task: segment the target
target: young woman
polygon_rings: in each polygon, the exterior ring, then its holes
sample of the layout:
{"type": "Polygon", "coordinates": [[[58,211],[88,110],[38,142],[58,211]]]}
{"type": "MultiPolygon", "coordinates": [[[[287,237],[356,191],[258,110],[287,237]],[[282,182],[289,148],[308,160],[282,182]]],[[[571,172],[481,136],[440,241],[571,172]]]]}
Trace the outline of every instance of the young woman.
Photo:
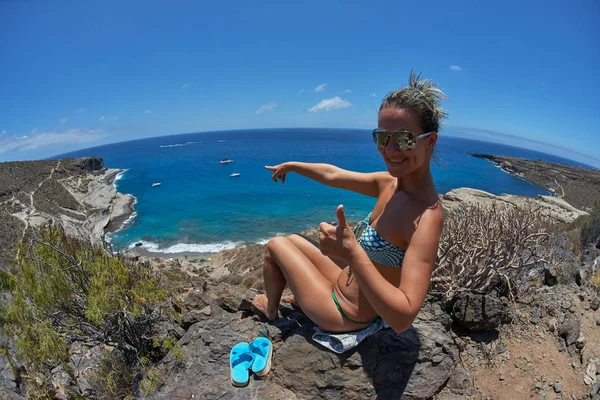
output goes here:
{"type": "Polygon", "coordinates": [[[322,329],[333,332],[345,332],[361,329],[381,317],[398,333],[410,327],[421,307],[429,287],[432,269],[436,260],[439,239],[443,223],[443,212],[430,169],[431,156],[437,141],[440,122],[446,116],[439,103],[446,98],[433,82],[419,79],[419,75],[411,72],[408,86],[389,93],[383,100],[378,115],[378,127],[372,133],[376,149],[381,155],[387,167],[387,172],[362,173],[345,170],[332,165],[295,162],[289,162],[266,168],[273,171],[272,180],[285,182],[287,173],[295,172],[327,185],[357,192],[378,199],[374,209],[353,231],[347,223],[342,204],[337,209],[338,226],[320,223],[319,243],[314,243],[299,235],[272,238],[267,244],[264,265],[265,295],[258,295],[253,302],[254,306],[270,320],[276,319],[283,290],[287,283],[294,295],[295,301],[307,316],[322,329]]]}

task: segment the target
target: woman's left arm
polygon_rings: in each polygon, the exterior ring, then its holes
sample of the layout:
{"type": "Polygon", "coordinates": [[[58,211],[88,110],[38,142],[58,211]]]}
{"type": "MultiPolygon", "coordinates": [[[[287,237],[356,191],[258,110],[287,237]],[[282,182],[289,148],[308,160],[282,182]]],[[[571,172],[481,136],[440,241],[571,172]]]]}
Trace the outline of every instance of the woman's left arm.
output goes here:
{"type": "Polygon", "coordinates": [[[437,253],[443,222],[443,212],[439,209],[435,208],[428,210],[422,215],[405,254],[402,268],[400,285],[397,287],[388,282],[377,270],[358,243],[352,246],[349,262],[362,291],[377,313],[397,332],[403,332],[410,327],[420,310],[429,288],[432,270],[437,258],[437,253]]]}

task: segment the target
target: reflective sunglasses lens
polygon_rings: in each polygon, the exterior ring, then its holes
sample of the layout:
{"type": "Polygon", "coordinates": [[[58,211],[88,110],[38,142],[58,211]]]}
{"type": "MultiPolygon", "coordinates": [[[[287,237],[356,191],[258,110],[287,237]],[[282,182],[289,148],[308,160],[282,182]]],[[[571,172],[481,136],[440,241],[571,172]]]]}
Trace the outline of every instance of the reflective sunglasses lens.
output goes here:
{"type": "Polygon", "coordinates": [[[390,135],[387,132],[383,131],[374,131],[373,134],[373,139],[377,146],[381,146],[382,147],[386,146],[389,140],[390,135]]]}
{"type": "Polygon", "coordinates": [[[400,149],[405,150],[409,150],[413,149],[416,145],[416,137],[414,133],[407,131],[403,132],[394,132],[394,144],[400,149]]]}

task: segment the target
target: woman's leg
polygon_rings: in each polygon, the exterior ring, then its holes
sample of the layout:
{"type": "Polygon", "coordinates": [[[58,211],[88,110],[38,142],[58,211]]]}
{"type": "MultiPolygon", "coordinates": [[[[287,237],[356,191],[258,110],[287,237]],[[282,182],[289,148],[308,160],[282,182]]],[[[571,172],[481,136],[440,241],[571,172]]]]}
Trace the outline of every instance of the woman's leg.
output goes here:
{"type": "Polygon", "coordinates": [[[262,295],[257,296],[253,304],[271,320],[276,319],[279,302],[284,288],[287,282],[298,303],[304,312],[311,320],[324,329],[334,331],[349,331],[357,328],[356,324],[343,319],[331,297],[332,283],[319,269],[289,238],[277,237],[270,240],[267,246],[264,267],[266,297],[262,295]]]}

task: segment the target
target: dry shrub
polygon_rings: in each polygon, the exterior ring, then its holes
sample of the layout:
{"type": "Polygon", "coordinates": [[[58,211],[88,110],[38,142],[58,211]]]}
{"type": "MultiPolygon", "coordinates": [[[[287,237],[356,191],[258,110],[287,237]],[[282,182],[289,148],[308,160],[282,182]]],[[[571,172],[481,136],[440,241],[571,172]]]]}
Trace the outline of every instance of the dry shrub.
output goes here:
{"type": "Polygon", "coordinates": [[[553,263],[555,250],[550,241],[555,224],[532,208],[518,208],[512,205],[500,206],[494,204],[490,206],[474,205],[466,205],[458,209],[447,212],[438,252],[438,262],[432,278],[432,289],[434,293],[440,293],[450,298],[455,294],[462,291],[486,294],[495,291],[513,298],[517,294],[515,282],[524,277],[532,268],[553,263]]]}

